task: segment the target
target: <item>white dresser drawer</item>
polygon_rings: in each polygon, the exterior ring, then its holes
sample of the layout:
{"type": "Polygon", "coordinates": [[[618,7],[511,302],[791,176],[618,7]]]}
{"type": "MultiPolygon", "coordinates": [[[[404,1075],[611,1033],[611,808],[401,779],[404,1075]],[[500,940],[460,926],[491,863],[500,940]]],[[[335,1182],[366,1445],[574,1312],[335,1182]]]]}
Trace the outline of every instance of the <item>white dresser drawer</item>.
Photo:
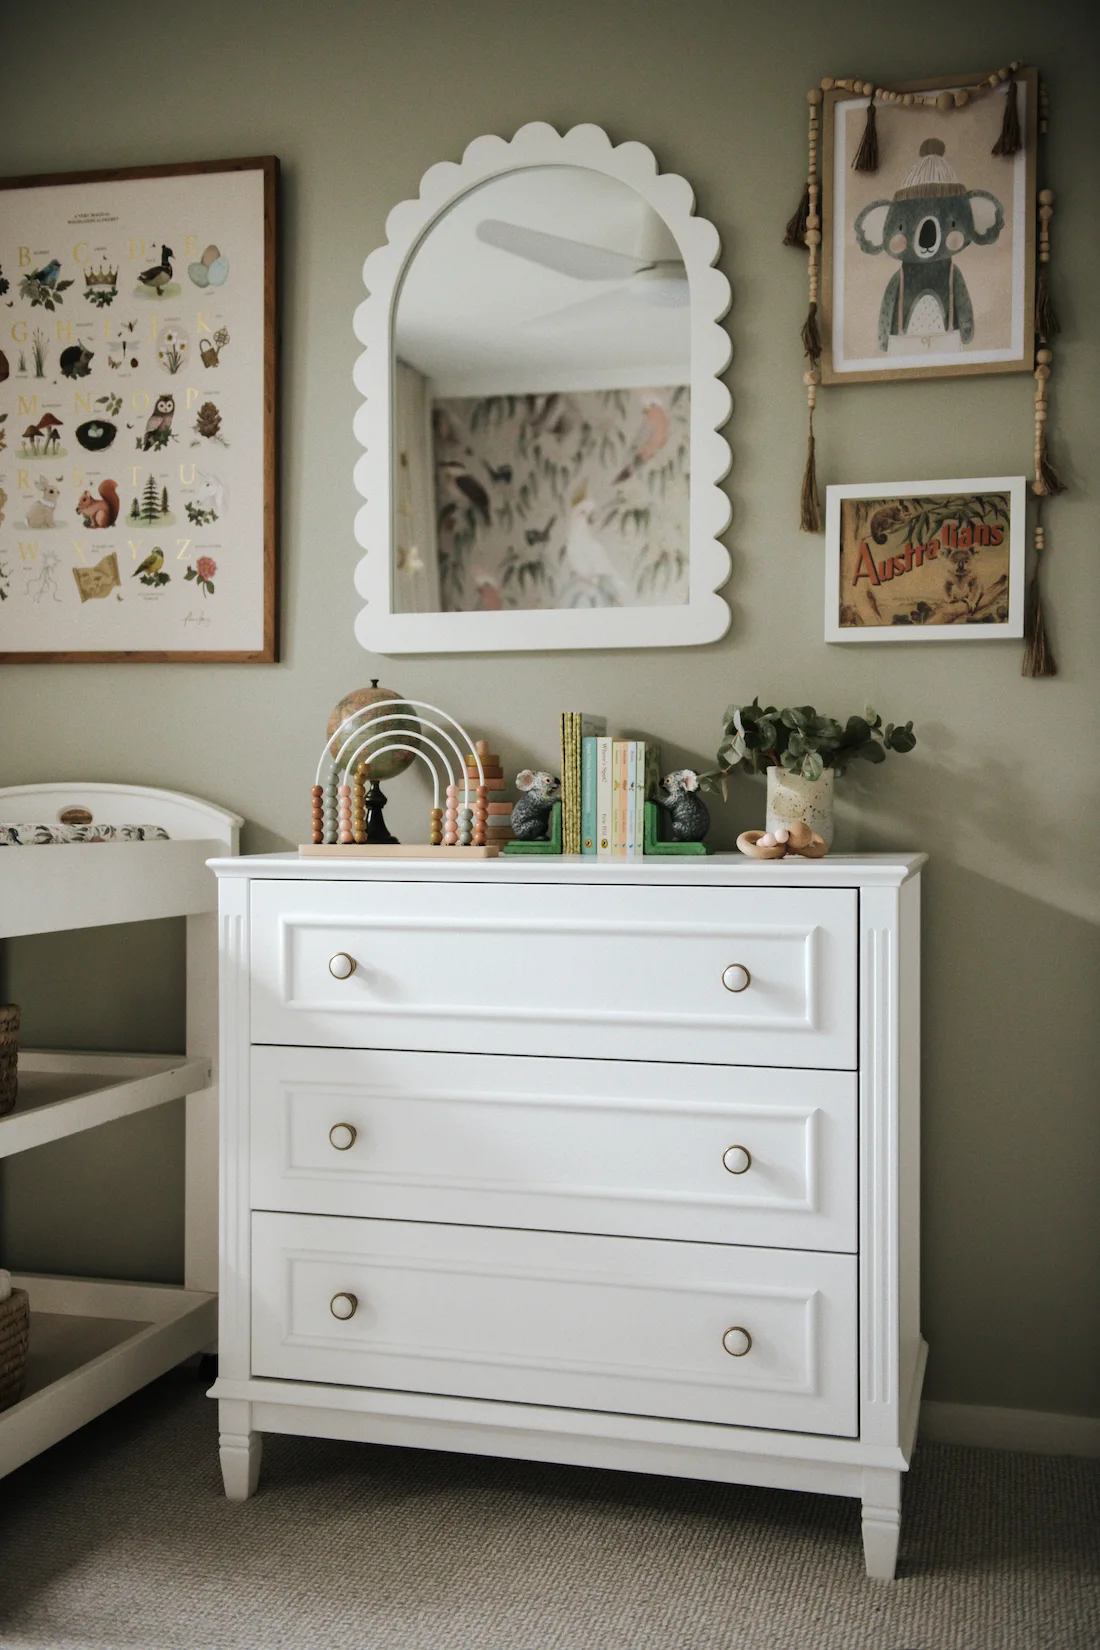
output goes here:
{"type": "Polygon", "coordinates": [[[855,1257],[554,1233],[256,1212],[252,1218],[252,1371],[256,1376],[415,1391],[851,1436],[856,1433],[856,1266],[855,1257]]]}
{"type": "Polygon", "coordinates": [[[856,1066],[856,891],[852,889],[763,889],[691,887],[300,882],[260,881],[251,884],[251,1034],[253,1043],[375,1047],[852,1069],[856,1066]]]}
{"type": "Polygon", "coordinates": [[[255,1209],[571,1231],[807,1249],[856,1250],[856,1078],[855,1073],[361,1050],[255,1047],[251,1057],[251,1204],[255,1209]]]}

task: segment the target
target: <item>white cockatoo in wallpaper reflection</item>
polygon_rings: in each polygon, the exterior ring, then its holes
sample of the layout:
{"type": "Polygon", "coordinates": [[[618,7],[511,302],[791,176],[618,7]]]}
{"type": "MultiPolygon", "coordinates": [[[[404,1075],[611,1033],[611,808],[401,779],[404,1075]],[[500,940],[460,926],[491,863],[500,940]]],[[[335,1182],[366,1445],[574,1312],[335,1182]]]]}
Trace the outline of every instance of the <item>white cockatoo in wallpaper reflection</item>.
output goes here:
{"type": "Polygon", "coordinates": [[[640,398],[643,414],[642,422],[634,438],[632,456],[614,478],[615,485],[623,483],[639,468],[657,455],[667,443],[671,427],[670,417],[662,399],[653,392],[648,392],[640,398]]]}
{"type": "Polygon", "coordinates": [[[625,605],[629,598],[629,591],[608,550],[594,532],[592,524],[597,508],[596,502],[587,496],[587,487],[583,486],[573,497],[565,550],[565,559],[571,573],[591,589],[592,595],[603,598],[601,605],[625,605]]]}

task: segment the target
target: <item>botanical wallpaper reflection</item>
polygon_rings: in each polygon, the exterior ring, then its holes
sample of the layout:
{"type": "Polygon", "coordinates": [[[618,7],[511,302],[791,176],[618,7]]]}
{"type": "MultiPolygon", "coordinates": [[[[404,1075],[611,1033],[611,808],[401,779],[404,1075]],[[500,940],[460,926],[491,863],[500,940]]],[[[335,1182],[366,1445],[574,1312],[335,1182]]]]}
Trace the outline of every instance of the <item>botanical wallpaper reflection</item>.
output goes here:
{"type": "Polygon", "coordinates": [[[661,388],[441,399],[432,403],[441,604],[444,611],[684,605],[688,600],[689,443],[690,392],[686,385],[661,388]]]}

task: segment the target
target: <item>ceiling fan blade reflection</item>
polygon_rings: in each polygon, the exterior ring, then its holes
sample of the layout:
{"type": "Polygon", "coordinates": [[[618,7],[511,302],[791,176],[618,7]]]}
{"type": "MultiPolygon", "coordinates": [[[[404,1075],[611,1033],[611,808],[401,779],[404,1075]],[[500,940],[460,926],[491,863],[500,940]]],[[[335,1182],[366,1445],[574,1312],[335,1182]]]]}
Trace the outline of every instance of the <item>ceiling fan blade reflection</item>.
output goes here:
{"type": "Polygon", "coordinates": [[[609,249],[594,246],[564,237],[494,219],[485,219],[476,226],[476,236],[483,243],[576,279],[598,281],[625,280],[647,265],[648,261],[609,249]]]}
{"type": "Polygon", "coordinates": [[[525,328],[535,331],[565,330],[579,323],[592,325],[604,320],[609,324],[623,315],[624,307],[636,312],[643,309],[649,313],[656,307],[685,308],[689,300],[688,281],[672,278],[667,295],[658,300],[634,280],[592,298],[580,300],[522,323],[525,328]]]}

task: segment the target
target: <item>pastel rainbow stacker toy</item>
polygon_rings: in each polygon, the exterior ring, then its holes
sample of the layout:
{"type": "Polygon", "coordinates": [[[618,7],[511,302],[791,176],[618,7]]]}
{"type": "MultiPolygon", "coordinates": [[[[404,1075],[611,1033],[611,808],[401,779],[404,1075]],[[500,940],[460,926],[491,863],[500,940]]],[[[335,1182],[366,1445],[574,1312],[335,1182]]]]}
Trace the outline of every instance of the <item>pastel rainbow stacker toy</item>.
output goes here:
{"type": "Polygon", "coordinates": [[[371,702],[349,712],[327,736],[312,789],[311,842],[299,845],[300,856],[346,858],[387,857],[422,858],[442,856],[486,858],[499,855],[500,841],[487,841],[489,797],[493,782],[485,770],[493,765],[485,741],[472,741],[463,726],[449,714],[422,700],[392,698],[381,703],[371,702]],[[368,789],[386,760],[401,752],[406,762],[421,760],[431,774],[433,801],[428,824],[428,842],[413,844],[368,840],[368,789]]]}

